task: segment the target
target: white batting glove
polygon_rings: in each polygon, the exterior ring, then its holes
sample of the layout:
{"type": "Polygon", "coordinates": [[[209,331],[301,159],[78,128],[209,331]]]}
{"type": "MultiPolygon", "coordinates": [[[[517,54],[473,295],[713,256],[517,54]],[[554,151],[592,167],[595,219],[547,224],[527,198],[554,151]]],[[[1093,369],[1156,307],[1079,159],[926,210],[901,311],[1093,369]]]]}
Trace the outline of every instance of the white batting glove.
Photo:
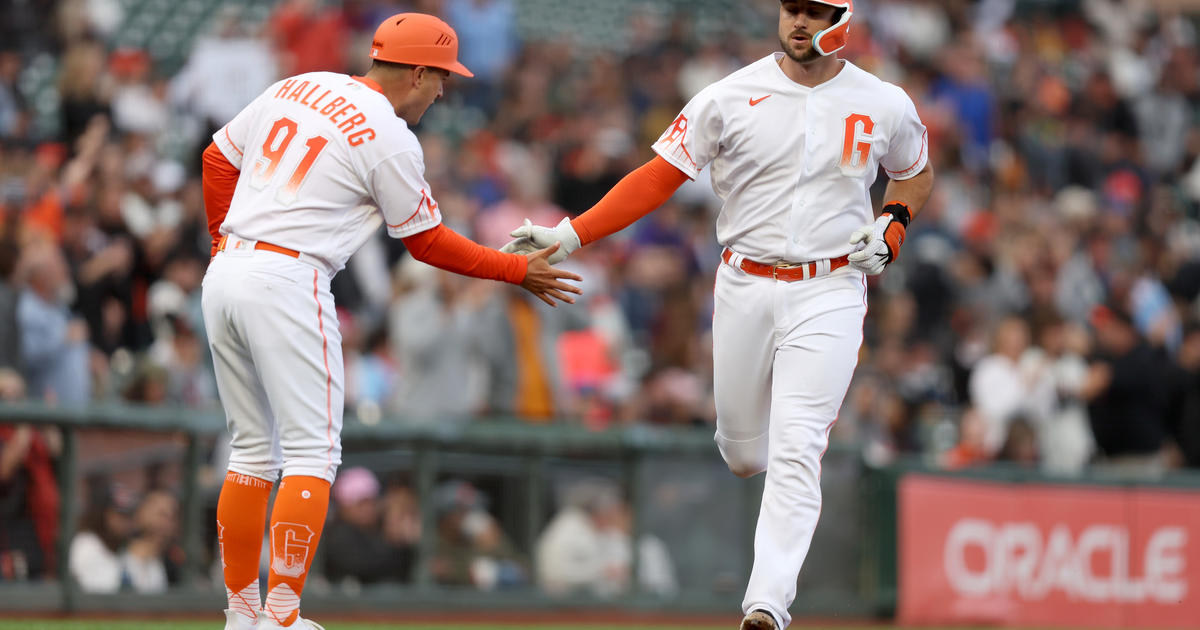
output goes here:
{"type": "Polygon", "coordinates": [[[882,273],[891,256],[888,247],[883,237],[883,232],[891,217],[881,217],[875,222],[862,227],[855,231],[851,236],[849,241],[851,245],[865,244],[861,248],[848,255],[848,261],[850,265],[868,275],[877,275],[882,273]]]}
{"type": "Polygon", "coordinates": [[[535,252],[540,249],[532,240],[526,237],[521,237],[510,241],[500,248],[500,251],[504,253],[512,253],[524,255],[535,252]]]}
{"type": "Polygon", "coordinates": [[[898,201],[892,201],[885,205],[881,214],[874,223],[861,228],[852,234],[849,243],[853,245],[866,244],[848,256],[848,262],[854,267],[869,275],[876,275],[882,272],[887,265],[895,261],[906,236],[906,230],[912,215],[907,205],[898,201]]]}
{"type": "Polygon", "coordinates": [[[515,240],[505,246],[513,245],[524,239],[532,242],[538,249],[551,246],[557,242],[561,244],[560,248],[546,260],[552,265],[562,262],[573,252],[581,247],[580,239],[571,224],[569,218],[563,218],[558,225],[553,228],[549,228],[532,224],[527,218],[522,226],[514,230],[510,234],[515,240]]]}

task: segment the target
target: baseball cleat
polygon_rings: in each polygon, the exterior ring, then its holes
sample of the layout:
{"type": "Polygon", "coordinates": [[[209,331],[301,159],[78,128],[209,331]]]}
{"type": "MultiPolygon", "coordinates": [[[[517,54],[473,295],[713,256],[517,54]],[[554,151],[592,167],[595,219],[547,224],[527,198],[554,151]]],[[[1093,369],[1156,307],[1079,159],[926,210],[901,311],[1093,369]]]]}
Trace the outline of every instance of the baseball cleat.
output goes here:
{"type": "Polygon", "coordinates": [[[768,612],[762,609],[758,609],[751,612],[746,615],[740,625],[740,630],[778,630],[778,627],[772,615],[768,612]]]}
{"type": "Polygon", "coordinates": [[[313,621],[304,619],[298,616],[290,626],[283,626],[264,613],[260,618],[259,624],[255,630],[325,630],[322,626],[313,621]]]}
{"type": "Polygon", "coordinates": [[[226,621],[225,630],[258,630],[258,620],[250,618],[234,610],[226,609],[225,611],[226,621]]]}

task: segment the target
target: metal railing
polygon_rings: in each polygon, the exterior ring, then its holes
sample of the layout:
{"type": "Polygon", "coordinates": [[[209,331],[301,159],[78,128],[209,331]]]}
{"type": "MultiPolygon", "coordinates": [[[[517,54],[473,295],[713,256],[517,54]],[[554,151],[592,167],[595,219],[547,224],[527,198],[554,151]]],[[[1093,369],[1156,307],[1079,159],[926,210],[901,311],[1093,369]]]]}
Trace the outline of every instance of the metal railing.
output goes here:
{"type": "MultiPolygon", "coordinates": [[[[409,470],[422,521],[412,587],[364,590],[354,606],[386,607],[417,601],[426,603],[470,600],[474,606],[505,606],[501,600],[563,606],[600,604],[590,597],[549,598],[539,593],[499,597],[471,590],[469,598],[451,588],[435,585],[430,564],[438,540],[432,492],[441,474],[473,467],[504,471],[518,479],[525,491],[518,493],[526,516],[516,538],[523,548],[531,551],[547,511],[544,491],[549,470],[562,462],[597,461],[616,471],[633,516],[632,540],[639,540],[645,531],[646,497],[642,483],[648,458],[686,459],[705,465],[722,466],[708,429],[668,429],[638,425],[595,431],[569,424],[530,425],[513,418],[488,418],[466,423],[411,426],[390,419],[370,427],[348,417],[342,434],[346,463],[372,458],[409,470]]],[[[53,408],[38,403],[0,404],[0,423],[59,426],[63,437],[57,475],[62,501],[58,540],[57,581],[50,585],[0,583],[0,609],[47,608],[63,611],[127,608],[120,597],[83,594],[69,577],[68,550],[79,516],[77,501],[80,473],[79,431],[105,429],[153,432],[183,436],[182,482],[180,490],[181,542],[185,558],[181,574],[181,587],[162,597],[137,596],[141,610],[157,601],[166,609],[208,607],[216,594],[204,578],[206,500],[212,500],[198,485],[197,472],[205,462],[206,445],[226,429],[223,413],[171,408],[101,404],[84,408],[53,408]]],[[[696,610],[713,605],[703,594],[682,593],[675,604],[696,610]]],[[[634,592],[621,605],[658,607],[662,601],[634,592]]],[[[749,505],[762,483],[742,484],[748,495],[738,506],[749,505]]],[[[746,511],[746,528],[753,530],[755,511],[746,511]]],[[[630,575],[638,576],[638,553],[634,553],[630,575]]],[[[749,555],[748,536],[739,542],[749,555]]]]}

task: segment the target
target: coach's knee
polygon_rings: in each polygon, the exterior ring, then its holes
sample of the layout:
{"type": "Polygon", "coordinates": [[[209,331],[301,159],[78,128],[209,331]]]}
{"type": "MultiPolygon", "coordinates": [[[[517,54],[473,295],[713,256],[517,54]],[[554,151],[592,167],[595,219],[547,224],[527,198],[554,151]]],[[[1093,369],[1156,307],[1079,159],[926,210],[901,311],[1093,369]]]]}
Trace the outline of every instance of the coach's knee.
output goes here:
{"type": "Polygon", "coordinates": [[[341,462],[340,451],[335,454],[324,453],[314,454],[289,454],[285,448],[282,469],[283,477],[292,476],[307,476],[321,478],[331,483],[334,481],[339,466],[341,462]]]}
{"type": "Polygon", "coordinates": [[[722,456],[730,471],[735,475],[741,478],[748,478],[765,471],[767,467],[767,438],[765,434],[752,440],[740,441],[728,439],[718,433],[715,438],[722,456]]]}
{"type": "Polygon", "coordinates": [[[261,479],[273,483],[278,479],[280,471],[280,466],[278,463],[268,459],[240,459],[235,456],[231,456],[228,466],[228,471],[261,479]]]}
{"type": "Polygon", "coordinates": [[[750,458],[739,460],[726,458],[726,462],[729,469],[735,476],[745,479],[766,471],[766,462],[750,458]]]}

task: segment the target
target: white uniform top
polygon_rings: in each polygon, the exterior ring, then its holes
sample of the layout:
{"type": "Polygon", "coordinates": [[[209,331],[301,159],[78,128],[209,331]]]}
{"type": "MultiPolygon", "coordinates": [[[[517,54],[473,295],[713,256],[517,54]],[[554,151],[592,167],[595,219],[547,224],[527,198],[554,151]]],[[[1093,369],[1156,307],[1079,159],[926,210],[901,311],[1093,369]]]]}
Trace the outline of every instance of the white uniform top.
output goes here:
{"type": "Polygon", "coordinates": [[[437,226],[442,219],[424,175],[423,153],[417,139],[381,93],[348,75],[317,71],[277,81],[212,137],[226,158],[241,171],[227,216],[219,232],[283,246],[317,258],[334,271],[342,269],[348,259],[386,219],[389,236],[403,238],[437,226]]]}
{"type": "Polygon", "coordinates": [[[762,262],[806,262],[837,257],[853,251],[847,240],[853,231],[874,220],[869,191],[881,163],[892,179],[907,179],[919,173],[927,163],[927,133],[910,98],[901,88],[885,82],[846,61],[837,76],[811,89],[789,79],[777,63],[784,53],[774,53],[708,86],[693,98],[652,148],[662,157],[693,179],[711,161],[713,189],[724,202],[715,226],[718,242],[750,259],[762,262]]]}

